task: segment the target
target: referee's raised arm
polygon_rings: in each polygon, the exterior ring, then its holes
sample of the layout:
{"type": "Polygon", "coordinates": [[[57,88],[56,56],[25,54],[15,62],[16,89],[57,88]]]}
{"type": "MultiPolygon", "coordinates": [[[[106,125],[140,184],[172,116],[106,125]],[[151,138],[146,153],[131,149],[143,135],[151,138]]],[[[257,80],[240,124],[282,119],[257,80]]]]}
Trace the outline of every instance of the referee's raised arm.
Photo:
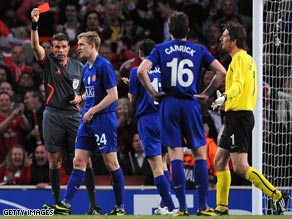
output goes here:
{"type": "Polygon", "coordinates": [[[34,8],[31,12],[32,23],[31,32],[31,44],[35,57],[37,61],[41,61],[44,60],[45,56],[45,51],[43,47],[41,45],[40,47],[39,41],[38,28],[38,24],[40,13],[38,8],[34,8]]]}

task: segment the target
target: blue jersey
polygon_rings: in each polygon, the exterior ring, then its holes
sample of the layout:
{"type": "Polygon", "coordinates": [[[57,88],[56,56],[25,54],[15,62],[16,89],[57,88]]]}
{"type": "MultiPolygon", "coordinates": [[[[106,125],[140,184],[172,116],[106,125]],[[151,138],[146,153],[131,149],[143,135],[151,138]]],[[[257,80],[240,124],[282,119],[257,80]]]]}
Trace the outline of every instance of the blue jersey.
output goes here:
{"type": "MultiPolygon", "coordinates": [[[[86,112],[92,107],[98,104],[107,94],[106,90],[117,86],[116,79],[116,75],[114,70],[110,62],[106,59],[98,55],[92,67],[90,68],[88,63],[85,64],[82,71],[83,78],[83,82],[85,87],[86,93],[85,104],[82,110],[82,115],[86,112]]],[[[116,108],[117,103],[115,102],[110,105],[98,113],[99,114],[101,113],[114,112],[116,108]]]]}
{"type": "MultiPolygon", "coordinates": [[[[152,113],[159,111],[159,103],[153,100],[146,90],[145,89],[139,79],[137,75],[137,71],[138,67],[134,67],[130,72],[130,78],[129,93],[135,95],[136,95],[136,114],[137,118],[145,114],[152,113]]],[[[159,66],[155,66],[155,67],[148,71],[149,78],[152,85],[156,91],[161,92],[161,75],[160,68],[159,66]]]]}
{"type": "Polygon", "coordinates": [[[194,98],[193,95],[199,93],[199,89],[198,86],[200,82],[201,75],[201,71],[202,67],[208,67],[215,58],[212,56],[204,46],[189,41],[174,40],[156,45],[150,54],[147,58],[149,60],[153,63],[154,66],[159,65],[161,72],[162,90],[168,95],[180,98],[194,98]]]}

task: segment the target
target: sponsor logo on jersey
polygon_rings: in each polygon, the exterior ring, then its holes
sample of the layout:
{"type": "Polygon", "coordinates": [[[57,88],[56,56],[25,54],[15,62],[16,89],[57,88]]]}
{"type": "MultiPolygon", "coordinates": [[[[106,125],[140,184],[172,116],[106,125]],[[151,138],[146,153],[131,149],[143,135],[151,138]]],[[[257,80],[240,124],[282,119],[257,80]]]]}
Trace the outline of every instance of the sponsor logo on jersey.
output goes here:
{"type": "Polygon", "coordinates": [[[92,86],[87,86],[86,89],[86,98],[89,97],[94,97],[95,96],[94,93],[94,87],[92,86]]]}

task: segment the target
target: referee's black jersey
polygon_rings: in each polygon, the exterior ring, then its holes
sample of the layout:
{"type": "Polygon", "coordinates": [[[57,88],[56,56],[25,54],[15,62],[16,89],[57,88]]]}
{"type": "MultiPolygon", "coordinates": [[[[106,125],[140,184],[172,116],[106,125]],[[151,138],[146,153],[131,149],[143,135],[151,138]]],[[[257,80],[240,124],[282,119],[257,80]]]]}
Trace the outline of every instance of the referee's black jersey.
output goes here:
{"type": "Polygon", "coordinates": [[[60,64],[56,58],[52,55],[45,57],[44,61],[40,62],[40,65],[43,70],[43,79],[45,87],[45,92],[46,100],[45,102],[46,106],[52,107],[58,109],[64,110],[79,111],[75,105],[71,105],[70,101],[74,99],[75,93],[79,93],[81,85],[82,79],[82,63],[76,60],[69,58],[66,66],[64,67],[60,64]]]}

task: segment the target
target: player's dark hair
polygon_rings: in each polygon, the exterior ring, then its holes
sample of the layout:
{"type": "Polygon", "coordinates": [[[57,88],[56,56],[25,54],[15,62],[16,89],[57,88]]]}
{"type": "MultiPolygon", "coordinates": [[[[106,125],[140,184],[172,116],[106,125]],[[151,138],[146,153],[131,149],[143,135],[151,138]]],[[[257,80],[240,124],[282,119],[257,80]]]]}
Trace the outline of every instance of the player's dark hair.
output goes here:
{"type": "Polygon", "coordinates": [[[154,47],[156,43],[153,40],[149,39],[143,39],[145,40],[141,40],[139,43],[139,47],[137,48],[139,48],[142,53],[143,51],[143,53],[145,57],[148,56],[154,47]]]}
{"type": "Polygon", "coordinates": [[[189,31],[189,21],[188,17],[185,13],[181,12],[176,12],[172,13],[169,19],[169,33],[176,39],[181,39],[186,37],[189,31]]]}
{"type": "Polygon", "coordinates": [[[247,36],[246,31],[242,24],[238,23],[239,22],[229,21],[231,22],[227,22],[223,27],[224,30],[228,30],[230,38],[231,42],[232,41],[236,40],[237,46],[240,49],[245,49],[246,45],[247,36]]]}
{"type": "Polygon", "coordinates": [[[53,44],[54,41],[67,41],[69,44],[69,38],[66,34],[62,33],[57,33],[53,35],[51,42],[53,44]]]}

